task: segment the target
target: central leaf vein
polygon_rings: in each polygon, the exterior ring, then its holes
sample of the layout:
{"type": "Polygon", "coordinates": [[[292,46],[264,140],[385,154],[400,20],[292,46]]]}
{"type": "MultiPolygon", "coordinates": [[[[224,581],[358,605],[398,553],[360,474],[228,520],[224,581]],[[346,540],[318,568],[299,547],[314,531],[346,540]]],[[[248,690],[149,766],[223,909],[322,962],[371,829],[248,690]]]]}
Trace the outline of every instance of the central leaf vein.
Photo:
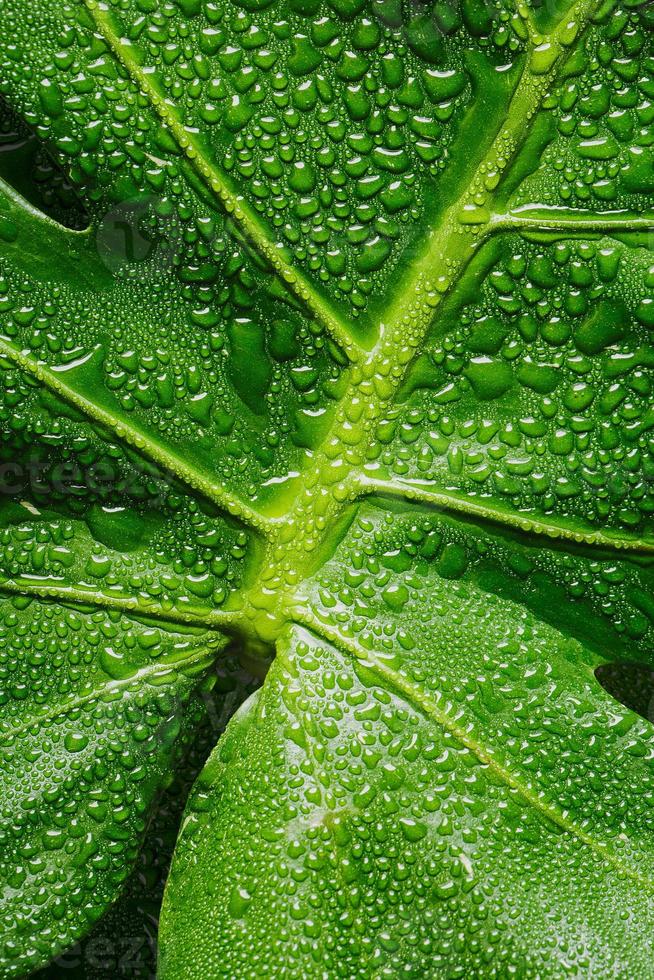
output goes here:
{"type": "MultiPolygon", "coordinates": [[[[377,343],[368,351],[355,342],[353,330],[286,260],[255,212],[207,157],[202,147],[181,120],[174,105],[159,92],[151,72],[141,66],[132,42],[116,33],[109,5],[84,0],[99,34],[163,122],[204,182],[305,306],[347,352],[351,362],[345,370],[349,384],[335,408],[331,424],[321,444],[308,454],[295,497],[288,500],[284,514],[273,517],[262,514],[221,486],[212,475],[205,473],[136,425],[123,420],[7,340],[0,339],[0,353],[93,420],[101,423],[128,445],[160,465],[233,516],[262,533],[269,543],[262,553],[259,582],[246,594],[245,603],[253,608],[270,608],[274,594],[293,592],[299,576],[312,566],[307,554],[319,554],[322,541],[328,539],[346,507],[365,487],[364,467],[369,440],[377,422],[394,398],[428,331],[438,322],[437,309],[460,281],[481,244],[504,222],[508,230],[550,227],[596,231],[599,221],[605,230],[641,230],[643,222],[617,217],[546,216],[525,211],[493,216],[494,195],[528,135],[530,127],[568,54],[598,7],[597,0],[577,0],[547,39],[528,31],[531,39],[525,62],[505,115],[485,156],[472,175],[467,175],[458,197],[427,235],[424,249],[413,263],[408,263],[403,284],[377,327],[377,343]],[[358,424],[350,422],[354,405],[362,406],[358,424]]],[[[649,552],[650,542],[618,538],[599,531],[578,531],[530,517],[485,508],[481,516],[520,528],[581,543],[649,552]]],[[[429,491],[395,483],[388,492],[398,490],[419,502],[479,516],[474,500],[463,502],[434,486],[429,491]]],[[[371,489],[384,492],[381,484],[371,489]]]]}

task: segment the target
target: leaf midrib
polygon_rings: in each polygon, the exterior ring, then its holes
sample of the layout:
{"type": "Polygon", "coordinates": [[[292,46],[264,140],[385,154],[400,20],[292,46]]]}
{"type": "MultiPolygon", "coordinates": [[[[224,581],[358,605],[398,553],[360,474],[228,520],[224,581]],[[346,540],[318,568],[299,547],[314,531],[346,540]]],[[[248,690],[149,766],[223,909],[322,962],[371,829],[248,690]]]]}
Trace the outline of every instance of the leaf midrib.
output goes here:
{"type": "MultiPolygon", "coordinates": [[[[370,434],[399,389],[409,367],[421,349],[422,343],[435,318],[434,310],[455,287],[480,246],[480,230],[462,225],[461,216],[471,202],[478,202],[484,174],[495,172],[499,176],[493,192],[485,192],[489,210],[501,184],[501,177],[507,173],[527,137],[543,99],[566,58],[562,42],[563,28],[559,24],[551,38],[557,52],[548,72],[533,74],[528,58],[507,108],[506,120],[496,134],[485,157],[428,240],[421,255],[407,273],[407,282],[379,326],[379,341],[363,362],[352,365],[349,369],[349,385],[335,411],[331,425],[298,482],[298,488],[280,524],[278,537],[272,537],[264,557],[266,581],[247,596],[254,620],[259,622],[258,609],[271,608],[271,592],[276,591],[282,606],[291,601],[297,579],[306,578],[323,543],[329,540],[343,515],[343,504],[357,498],[348,494],[348,481],[356,482],[364,467],[370,434]],[[335,484],[331,469],[340,456],[345,461],[335,484]],[[362,410],[358,423],[352,423],[352,407],[358,403],[362,410]],[[440,275],[432,270],[449,269],[449,276],[439,288],[440,275]],[[356,424],[360,432],[355,438],[356,424]]],[[[578,37],[596,7],[592,0],[577,0],[564,20],[568,26],[579,16],[575,29],[578,37]]]]}
{"type": "MultiPolygon", "coordinates": [[[[577,0],[549,37],[557,52],[548,73],[533,74],[529,59],[537,42],[545,40],[530,27],[531,45],[520,77],[507,110],[507,121],[498,131],[483,162],[462,189],[459,197],[428,237],[427,247],[415,266],[408,266],[406,281],[385,321],[378,326],[379,340],[374,350],[366,353],[363,369],[369,376],[382,361],[392,359],[402,346],[406,351],[406,323],[412,321],[411,356],[404,356],[389,393],[373,396],[377,416],[391,402],[435,317],[434,310],[459,282],[482,241],[496,230],[491,215],[483,226],[464,229],[460,221],[462,211],[480,189],[483,172],[499,167],[500,177],[506,173],[529,132],[529,121],[535,117],[547,88],[568,57],[561,41],[563,29],[577,18],[576,41],[598,5],[594,0],[577,0]],[[456,267],[456,272],[434,298],[425,303],[425,274],[447,254],[456,267]],[[416,294],[422,292],[422,298],[416,305],[416,294]],[[517,114],[516,105],[526,111],[517,114]]],[[[305,506],[307,487],[321,483],[324,447],[339,434],[339,425],[352,400],[361,394],[357,365],[350,367],[351,381],[336,410],[335,422],[313,454],[320,464],[306,466],[298,491],[281,519],[272,519],[252,508],[142,430],[114,418],[112,414],[62,383],[52,370],[1,339],[0,350],[23,368],[149,458],[161,463],[187,484],[205,494],[228,513],[263,533],[272,543],[263,559],[264,563],[281,543],[286,528],[294,521],[309,522],[314,518],[311,501],[305,506]]],[[[130,41],[120,38],[113,28],[108,5],[84,0],[96,27],[116,57],[166,125],[210,191],[234,217],[238,218],[265,255],[271,249],[280,257],[256,214],[230,187],[226,178],[203,154],[202,148],[180,121],[173,106],[162,97],[134,57],[130,41]]],[[[362,347],[352,356],[352,335],[347,324],[331,322],[332,308],[318,309],[316,296],[302,279],[300,291],[308,309],[349,352],[354,362],[364,354],[362,347]]],[[[630,550],[650,550],[638,539],[602,536],[601,532],[581,533],[584,543],[630,550]]],[[[323,521],[323,538],[327,537],[344,506],[334,498],[330,512],[323,521]]],[[[475,510],[474,504],[466,506],[439,490],[441,505],[458,512],[475,510]]],[[[289,285],[295,271],[281,262],[276,270],[289,285]]],[[[378,487],[366,487],[364,480],[348,502],[368,493],[380,492],[378,487]]],[[[508,521],[490,510],[484,517],[520,527],[520,519],[508,521]]],[[[541,521],[545,535],[561,536],[554,523],[541,521]]]]}

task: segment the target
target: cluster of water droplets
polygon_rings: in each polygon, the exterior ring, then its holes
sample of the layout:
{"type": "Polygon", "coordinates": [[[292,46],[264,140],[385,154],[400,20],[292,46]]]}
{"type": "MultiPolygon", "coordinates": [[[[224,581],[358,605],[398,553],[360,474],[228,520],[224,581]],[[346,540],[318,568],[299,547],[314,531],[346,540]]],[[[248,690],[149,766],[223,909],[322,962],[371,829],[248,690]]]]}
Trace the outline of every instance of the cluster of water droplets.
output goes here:
{"type": "Polygon", "coordinates": [[[612,636],[612,654],[647,650],[651,631],[622,633],[621,614],[638,600],[640,585],[633,570],[577,558],[576,572],[606,586],[577,596],[584,611],[563,599],[554,582],[573,570],[569,561],[442,518],[369,510],[359,515],[336,554],[303,589],[298,615],[311,629],[297,628],[284,640],[263,692],[237,716],[197,785],[188,810],[164,911],[164,969],[191,963],[191,976],[224,975],[226,969],[288,967],[315,962],[335,976],[367,976],[373,968],[417,977],[434,968],[528,973],[535,963],[564,962],[572,970],[585,970],[590,962],[611,962],[602,924],[610,921],[615,943],[630,948],[629,916],[647,916],[650,900],[631,878],[652,860],[642,839],[652,821],[640,787],[652,784],[645,760],[652,751],[647,723],[618,709],[593,678],[595,635],[612,636]],[[594,633],[593,617],[607,613],[606,588],[613,590],[617,613],[594,633]],[[566,608],[584,643],[559,633],[566,608]],[[566,913],[572,900],[583,917],[583,930],[566,913]],[[592,823],[595,854],[590,858],[584,831],[592,823]],[[603,862],[619,864],[623,876],[614,893],[615,871],[603,862]]]}
{"type": "Polygon", "coordinates": [[[651,210],[651,194],[654,189],[654,159],[651,143],[651,125],[654,118],[654,71],[649,42],[652,26],[651,8],[643,4],[634,9],[625,3],[614,10],[610,24],[589,33],[586,43],[586,70],[563,81],[556,97],[555,113],[557,136],[545,150],[538,173],[527,184],[534,199],[546,204],[565,204],[583,208],[651,210]]]}
{"type": "Polygon", "coordinates": [[[536,243],[506,241],[497,252],[475,297],[468,296],[446,317],[453,325],[433,337],[413,364],[400,391],[397,405],[381,417],[367,468],[374,473],[433,480],[458,490],[497,496],[518,506],[580,518],[583,522],[636,526],[651,510],[648,474],[651,449],[650,403],[652,387],[651,329],[654,322],[653,303],[654,272],[645,255],[611,239],[536,243]]]}
{"type": "Polygon", "coordinates": [[[179,758],[179,753],[203,710],[197,698],[197,679],[175,669],[189,660],[197,668],[212,655],[210,641],[189,631],[177,633],[128,619],[118,612],[73,610],[24,599],[3,603],[0,615],[1,670],[3,677],[3,717],[0,726],[0,751],[2,755],[2,879],[6,883],[2,948],[3,969],[7,977],[17,977],[48,960],[54,950],[67,947],[101,915],[123,886],[138,852],[156,792],[179,758]]]}

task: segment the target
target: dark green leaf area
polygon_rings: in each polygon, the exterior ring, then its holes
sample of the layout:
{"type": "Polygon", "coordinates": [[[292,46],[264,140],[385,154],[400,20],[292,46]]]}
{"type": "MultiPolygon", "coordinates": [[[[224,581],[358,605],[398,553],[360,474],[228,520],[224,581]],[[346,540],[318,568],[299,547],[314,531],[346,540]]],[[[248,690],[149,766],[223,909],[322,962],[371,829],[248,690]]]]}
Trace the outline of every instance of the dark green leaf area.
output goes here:
{"type": "Polygon", "coordinates": [[[67,947],[79,934],[81,922],[89,929],[120,891],[136,858],[155,794],[179,758],[179,752],[203,711],[196,680],[212,655],[212,646],[198,629],[172,631],[110,612],[69,609],[33,599],[4,600],[1,607],[0,632],[3,665],[7,675],[0,737],[2,758],[3,844],[1,867],[6,887],[3,902],[4,976],[22,976],[27,966],[44,961],[44,950],[67,947]]]}
{"type": "Polygon", "coordinates": [[[56,958],[50,966],[34,975],[40,980],[61,980],[62,976],[77,980],[154,980],[156,973],[158,919],[163,891],[188,794],[215,743],[233,712],[256,686],[256,682],[239,668],[238,661],[227,654],[218,669],[215,685],[202,693],[203,715],[171,783],[157,801],[144,843],[121,897],[83,940],[56,958]]]}

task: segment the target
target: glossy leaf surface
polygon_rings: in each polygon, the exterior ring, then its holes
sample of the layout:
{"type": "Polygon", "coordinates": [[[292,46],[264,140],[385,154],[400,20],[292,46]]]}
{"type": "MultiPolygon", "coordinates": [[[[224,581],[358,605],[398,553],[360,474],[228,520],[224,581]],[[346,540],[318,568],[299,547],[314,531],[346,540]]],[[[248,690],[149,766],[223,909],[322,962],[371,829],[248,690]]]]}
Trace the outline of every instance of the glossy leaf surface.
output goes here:
{"type": "Polygon", "coordinates": [[[132,865],[157,793],[168,783],[195,724],[214,663],[233,637],[259,673],[276,656],[261,692],[233,722],[192,795],[166,895],[161,976],[358,975],[649,974],[652,877],[650,724],[606,692],[599,681],[620,661],[652,666],[652,411],[654,24],[648,3],[406,3],[375,0],[108,2],[6,0],[0,7],[0,89],[23,142],[0,171],[0,592],[2,596],[3,864],[3,975],[21,977],[75,941],[115,898],[132,865]]]}

